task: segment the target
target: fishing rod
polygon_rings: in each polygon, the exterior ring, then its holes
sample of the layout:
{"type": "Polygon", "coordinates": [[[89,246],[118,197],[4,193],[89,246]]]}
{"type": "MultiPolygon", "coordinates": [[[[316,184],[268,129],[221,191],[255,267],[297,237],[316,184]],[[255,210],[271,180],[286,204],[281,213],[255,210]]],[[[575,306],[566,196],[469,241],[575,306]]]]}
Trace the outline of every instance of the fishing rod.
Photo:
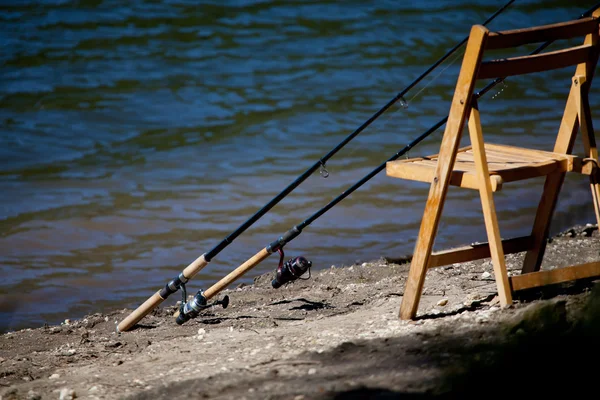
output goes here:
{"type": "MultiPolygon", "coordinates": [[[[202,310],[221,304],[225,309],[229,302],[229,297],[225,295],[224,299],[208,304],[209,300],[276,251],[281,255],[275,277],[272,281],[273,288],[278,288],[284,284],[300,278],[308,269],[309,273],[312,263],[302,256],[292,258],[283,264],[284,256],[283,247],[301,234],[304,229],[383,170],[388,162],[394,161],[409,151],[447,122],[449,116],[446,116],[403,148],[388,159],[307,219],[289,230],[208,289],[204,293],[201,289],[189,302],[182,301],[179,311],[175,313],[176,323],[180,325],[197,316],[202,310]]],[[[473,100],[477,100],[507,78],[495,78],[473,96],[473,100]]],[[[531,55],[538,54],[555,41],[551,40],[544,43],[529,54],[531,55]]],[[[599,7],[599,2],[593,7],[580,15],[579,19],[586,17],[599,7]]]]}
{"type": "MultiPolygon", "coordinates": [[[[174,293],[192,278],[201,270],[217,255],[230,244],[242,233],[246,230],[317,170],[321,168],[324,177],[328,176],[325,166],[327,161],[365,129],[393,105],[400,100],[404,101],[404,96],[436,68],[468,41],[468,36],[458,43],[404,89],[400,92],[366,121],[308,169],[276,196],[233,232],[226,237],[210,251],[200,256],[190,264],[176,277],[167,283],[164,288],[158,291],[136,309],[117,326],[117,332],[127,331],[161,303],[169,296],[174,293]]],[[[484,26],[493,20],[516,0],[510,0],[487,19],[483,24],[484,26]]]]}

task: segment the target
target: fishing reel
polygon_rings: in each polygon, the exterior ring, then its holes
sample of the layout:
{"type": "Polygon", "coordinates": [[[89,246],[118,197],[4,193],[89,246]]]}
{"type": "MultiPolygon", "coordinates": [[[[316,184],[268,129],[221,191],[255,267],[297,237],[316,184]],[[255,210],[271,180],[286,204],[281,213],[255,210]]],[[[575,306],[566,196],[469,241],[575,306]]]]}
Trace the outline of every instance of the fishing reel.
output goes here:
{"type": "Polygon", "coordinates": [[[290,259],[283,264],[284,255],[283,250],[279,248],[280,258],[279,265],[276,272],[275,279],[272,280],[272,287],[276,289],[289,282],[299,279],[310,279],[310,270],[312,262],[301,256],[295,257],[290,259]],[[306,278],[299,278],[308,270],[309,272],[309,276],[306,278]]]}
{"type": "Polygon", "coordinates": [[[196,318],[202,310],[218,305],[222,305],[224,309],[228,307],[229,302],[229,298],[226,294],[222,300],[218,300],[210,304],[207,303],[207,300],[202,291],[201,290],[189,301],[184,303],[183,301],[180,307],[179,314],[176,319],[176,323],[180,326],[191,319],[196,318]]]}

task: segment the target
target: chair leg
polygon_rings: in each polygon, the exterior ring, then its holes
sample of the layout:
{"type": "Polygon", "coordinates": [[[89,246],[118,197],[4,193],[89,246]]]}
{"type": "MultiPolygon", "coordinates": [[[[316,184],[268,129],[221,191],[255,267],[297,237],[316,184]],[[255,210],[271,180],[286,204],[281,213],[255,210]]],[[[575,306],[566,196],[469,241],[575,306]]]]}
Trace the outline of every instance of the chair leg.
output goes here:
{"type": "Polygon", "coordinates": [[[542,195],[536,214],[531,234],[533,241],[532,248],[526,252],[521,273],[527,273],[539,271],[545,251],[550,229],[550,223],[565,176],[564,172],[547,175],[542,195]]]}
{"type": "Polygon", "coordinates": [[[510,285],[506,269],[504,252],[501,239],[491,184],[484,144],[479,112],[477,104],[474,100],[468,124],[478,179],[481,202],[489,245],[500,302],[501,306],[505,306],[512,303],[512,297],[510,285]]]}
{"type": "MultiPolygon", "coordinates": [[[[532,248],[526,253],[522,268],[522,274],[539,271],[545,251],[550,228],[550,223],[565,177],[564,173],[549,174],[545,181],[542,195],[537,210],[531,234],[533,241],[532,248]]],[[[579,125],[579,118],[581,106],[581,86],[578,81],[582,77],[576,74],[577,80],[574,76],[561,122],[554,149],[555,152],[570,154],[572,151],[577,132],[579,125]]]]}
{"type": "Polygon", "coordinates": [[[600,184],[597,180],[592,177],[591,178],[591,187],[592,195],[596,216],[598,227],[600,227],[600,184]]]}
{"type": "Polygon", "coordinates": [[[403,296],[400,309],[400,320],[412,319],[416,316],[428,266],[443,206],[443,199],[430,197],[427,202],[415,248],[412,261],[403,296]]]}
{"type": "Polygon", "coordinates": [[[598,225],[600,226],[600,182],[598,176],[598,171],[600,167],[598,160],[598,150],[595,138],[593,125],[588,98],[589,82],[586,82],[586,77],[581,75],[576,75],[574,79],[575,84],[579,83],[579,94],[576,98],[577,108],[580,124],[580,128],[586,156],[585,161],[589,162],[593,164],[592,173],[590,176],[590,184],[594,208],[598,225]]]}

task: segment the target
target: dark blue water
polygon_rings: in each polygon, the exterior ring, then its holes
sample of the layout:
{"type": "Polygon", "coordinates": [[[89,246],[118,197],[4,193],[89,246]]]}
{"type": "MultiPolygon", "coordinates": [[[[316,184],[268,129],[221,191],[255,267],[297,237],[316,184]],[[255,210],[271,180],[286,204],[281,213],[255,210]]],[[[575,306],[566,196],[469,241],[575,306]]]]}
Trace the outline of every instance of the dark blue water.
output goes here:
{"type": "MultiPolygon", "coordinates": [[[[0,332],[118,308],[137,306],[199,255],[210,250],[464,37],[472,24],[482,22],[504,3],[500,1],[249,1],[212,2],[180,1],[14,1],[0,4],[0,274],[0,332]]],[[[406,96],[409,107],[395,106],[328,163],[329,178],[315,174],[225,250],[191,282],[189,290],[204,289],[325,204],[447,114],[462,56],[458,53],[406,96]]],[[[429,185],[389,178],[382,173],[318,220],[285,249],[288,256],[304,254],[318,268],[411,253],[429,185]]],[[[480,103],[486,139],[494,142],[532,144],[542,141],[551,149],[573,70],[561,70],[539,76],[509,79],[502,92],[494,91],[480,103]]],[[[436,248],[482,240],[485,235],[477,193],[451,189],[436,248]]],[[[518,1],[489,27],[502,30],[574,18],[591,5],[586,2],[518,1]]],[[[528,234],[542,181],[537,186],[513,184],[497,196],[503,237],[528,234]]],[[[553,227],[555,231],[574,224],[594,221],[586,180],[567,181],[553,227]]],[[[411,157],[438,152],[439,133],[412,151],[411,157]]],[[[245,277],[246,281],[277,266],[273,256],[245,277]]],[[[595,88],[591,94],[592,110],[600,104],[595,88]]]]}

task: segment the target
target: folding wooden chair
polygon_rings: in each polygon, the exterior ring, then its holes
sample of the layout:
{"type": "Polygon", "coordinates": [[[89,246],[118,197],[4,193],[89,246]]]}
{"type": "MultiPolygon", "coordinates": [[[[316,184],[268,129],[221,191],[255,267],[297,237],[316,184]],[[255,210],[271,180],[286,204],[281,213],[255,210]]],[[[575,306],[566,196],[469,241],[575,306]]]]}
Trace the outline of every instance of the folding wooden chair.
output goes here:
{"type": "Polygon", "coordinates": [[[501,306],[512,303],[513,291],[583,278],[600,276],[600,261],[545,271],[540,271],[551,220],[566,173],[573,172],[589,176],[596,216],[600,225],[600,170],[588,99],[588,93],[598,59],[599,49],[598,37],[600,8],[593,17],[556,24],[501,32],[491,32],[483,26],[477,25],[472,28],[454,94],[439,154],[427,157],[388,162],[386,169],[388,176],[431,183],[400,310],[400,319],[410,319],[415,317],[428,268],[460,262],[491,257],[501,306]],[[565,109],[552,152],[506,145],[484,143],[478,104],[473,92],[477,79],[501,78],[562,68],[576,66],[565,109]],[[432,254],[432,249],[449,184],[461,187],[479,190],[488,240],[486,244],[444,251],[432,254]],[[531,234],[525,237],[501,240],[493,196],[505,183],[542,176],[546,178],[531,234]],[[584,38],[583,45],[538,54],[484,61],[483,56],[488,50],[514,48],[522,45],[578,37],[584,38]],[[509,277],[505,265],[505,254],[527,251],[521,275],[509,277]],[[582,156],[571,155],[577,132],[581,130],[584,152],[582,156]],[[471,146],[459,149],[462,131],[467,118],[471,146]]]}

